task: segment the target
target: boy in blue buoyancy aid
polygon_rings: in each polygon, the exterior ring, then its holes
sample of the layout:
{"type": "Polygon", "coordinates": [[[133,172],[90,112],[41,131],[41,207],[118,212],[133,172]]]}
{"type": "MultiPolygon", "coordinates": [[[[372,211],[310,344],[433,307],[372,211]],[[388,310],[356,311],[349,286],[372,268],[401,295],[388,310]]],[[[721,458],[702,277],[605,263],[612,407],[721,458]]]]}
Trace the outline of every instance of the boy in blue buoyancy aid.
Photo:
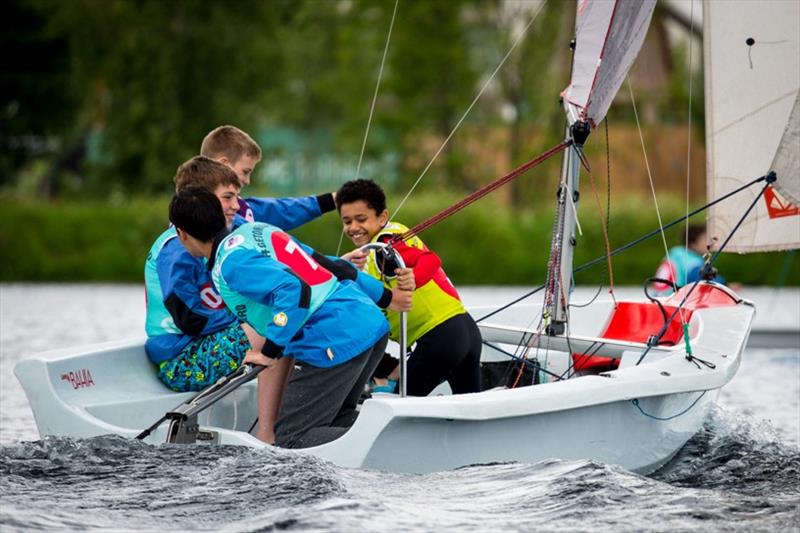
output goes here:
{"type": "Polygon", "coordinates": [[[366,383],[380,360],[388,339],[388,324],[376,305],[402,310],[410,309],[411,293],[405,290],[389,290],[345,261],[327,258],[295,240],[277,227],[261,223],[246,223],[229,232],[218,198],[204,189],[190,188],[176,194],[170,205],[170,220],[176,228],[179,240],[192,256],[206,260],[215,285],[229,309],[266,339],[260,350],[248,349],[244,361],[271,367],[284,356],[293,357],[299,364],[288,382],[275,428],[276,444],[285,447],[310,447],[340,437],[355,420],[357,403],[366,383]]]}
{"type": "MultiPolygon", "coordinates": [[[[191,256],[179,242],[174,228],[168,228],[156,240],[149,252],[145,264],[146,308],[146,352],[153,363],[157,365],[159,378],[174,391],[198,391],[238,368],[247,349],[261,341],[254,331],[242,325],[226,308],[213,286],[204,262],[191,256]]],[[[177,191],[190,186],[199,186],[217,195],[224,208],[226,221],[229,225],[245,223],[244,219],[237,215],[240,184],[238,177],[230,167],[198,155],[180,166],[174,178],[177,191]]],[[[326,204],[333,204],[332,195],[321,197],[264,199],[259,202],[262,220],[290,230],[324,213],[326,204]]],[[[260,419],[258,438],[272,443],[271,421],[268,417],[260,419]]],[[[292,364],[288,359],[279,370],[285,374],[292,364]]],[[[278,398],[280,391],[278,386],[271,388],[278,398]]]]}
{"type": "MultiPolygon", "coordinates": [[[[286,230],[292,229],[300,224],[295,223],[298,219],[311,220],[324,213],[331,211],[335,208],[333,193],[327,193],[315,197],[298,198],[283,198],[277,201],[272,198],[238,197],[238,214],[249,222],[257,221],[270,223],[286,230]],[[316,202],[308,201],[312,198],[316,198],[316,202]]],[[[235,126],[224,125],[216,128],[207,134],[201,144],[200,154],[230,167],[237,175],[242,190],[249,185],[256,166],[262,159],[261,147],[245,132],[235,126]]]]}
{"type": "MultiPolygon", "coordinates": [[[[666,280],[673,283],[679,288],[695,282],[700,279],[703,266],[705,262],[703,255],[707,252],[706,230],[705,225],[693,224],[687,228],[687,246],[676,246],[669,249],[667,256],[658,267],[655,277],[666,280]]],[[[671,289],[668,284],[655,282],[653,287],[659,291],[667,291],[671,289]]],[[[724,284],[726,280],[714,272],[713,281],[724,284]]]]}

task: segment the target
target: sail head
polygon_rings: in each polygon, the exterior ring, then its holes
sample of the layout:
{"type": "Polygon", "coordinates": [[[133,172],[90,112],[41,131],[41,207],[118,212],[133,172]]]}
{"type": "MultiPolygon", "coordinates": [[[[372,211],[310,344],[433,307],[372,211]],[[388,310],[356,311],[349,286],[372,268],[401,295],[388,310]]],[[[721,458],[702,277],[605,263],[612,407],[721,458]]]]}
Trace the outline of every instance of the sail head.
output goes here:
{"type": "Polygon", "coordinates": [[[620,0],[579,0],[577,4],[576,21],[576,46],[573,61],[573,69],[570,83],[562,94],[568,109],[568,116],[576,116],[595,127],[602,121],[641,48],[651,21],[655,0],[628,1],[620,0]]]}

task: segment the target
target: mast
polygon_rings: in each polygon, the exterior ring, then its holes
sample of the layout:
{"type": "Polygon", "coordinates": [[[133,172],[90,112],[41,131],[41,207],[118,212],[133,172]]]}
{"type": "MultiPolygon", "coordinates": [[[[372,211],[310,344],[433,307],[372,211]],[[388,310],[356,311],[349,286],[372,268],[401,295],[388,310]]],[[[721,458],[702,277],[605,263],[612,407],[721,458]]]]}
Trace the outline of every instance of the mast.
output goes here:
{"type": "MultiPolygon", "coordinates": [[[[590,129],[587,123],[580,120],[575,108],[565,104],[568,124],[565,130],[565,140],[572,139],[575,144],[563,152],[562,159],[561,177],[557,194],[557,201],[555,218],[551,240],[551,248],[548,266],[543,316],[547,335],[560,335],[564,333],[568,317],[568,304],[572,281],[572,272],[574,249],[577,245],[576,225],[579,196],[580,160],[578,151],[582,148],[590,129]],[[579,148],[576,138],[576,133],[580,141],[579,148]]],[[[574,39],[571,44],[574,53],[575,43],[574,39]]]]}
{"type": "Polygon", "coordinates": [[[544,313],[547,335],[562,335],[565,331],[565,326],[568,320],[568,305],[572,282],[572,273],[574,249],[577,245],[576,225],[578,204],[580,198],[579,191],[580,163],[582,146],[591,131],[587,122],[576,120],[566,130],[566,140],[573,140],[573,145],[563,153],[561,179],[557,195],[557,207],[551,243],[551,251],[548,266],[544,313]]]}
{"type": "Polygon", "coordinates": [[[615,95],[642,46],[653,12],[656,0],[625,1],[617,0],[578,0],[576,7],[576,34],[574,43],[570,84],[562,93],[567,123],[566,138],[574,144],[563,154],[561,179],[557,197],[557,207],[551,242],[543,315],[546,335],[563,335],[568,321],[569,294],[572,282],[573,251],[577,244],[576,229],[580,165],[583,158],[582,148],[591,130],[602,121],[615,95]]]}

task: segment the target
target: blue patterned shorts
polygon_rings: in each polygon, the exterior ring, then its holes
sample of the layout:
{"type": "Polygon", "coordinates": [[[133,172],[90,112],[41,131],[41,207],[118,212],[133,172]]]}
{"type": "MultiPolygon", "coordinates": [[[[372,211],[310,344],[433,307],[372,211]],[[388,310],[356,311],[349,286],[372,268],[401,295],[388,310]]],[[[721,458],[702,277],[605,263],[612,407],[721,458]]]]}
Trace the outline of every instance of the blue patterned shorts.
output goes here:
{"type": "Polygon", "coordinates": [[[227,328],[194,340],[183,349],[178,355],[167,361],[162,362],[159,367],[159,378],[173,390],[178,392],[191,391],[198,391],[215,382],[220,378],[238,369],[250,345],[241,325],[237,322],[227,328]]]}

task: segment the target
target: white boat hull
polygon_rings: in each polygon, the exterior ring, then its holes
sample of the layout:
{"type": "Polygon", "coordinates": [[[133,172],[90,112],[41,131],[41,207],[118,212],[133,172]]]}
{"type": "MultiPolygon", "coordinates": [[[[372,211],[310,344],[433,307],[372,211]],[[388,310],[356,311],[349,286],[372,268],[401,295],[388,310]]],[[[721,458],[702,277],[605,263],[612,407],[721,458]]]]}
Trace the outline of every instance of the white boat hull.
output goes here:
{"type": "MultiPolygon", "coordinates": [[[[534,462],[549,459],[594,459],[646,474],[664,464],[700,429],[719,390],[736,374],[756,310],[744,300],[736,305],[695,310],[691,320],[693,354],[716,368],[687,361],[683,345],[653,348],[641,364],[636,365],[644,344],[571,334],[567,351],[564,338],[541,338],[538,344],[549,344],[548,367],[554,371],[567,367],[569,352],[602,341],[606,352],[621,359],[619,370],[513,389],[495,389],[473,394],[402,398],[383,394],[365,401],[355,424],[341,439],[303,451],[344,466],[403,472],[431,472],[480,463],[511,461],[534,462]]],[[[170,392],[158,379],[145,354],[142,339],[35,355],[20,362],[14,369],[29,399],[40,435],[87,437],[109,433],[132,437],[194,394],[170,392]]],[[[198,416],[201,428],[212,432],[214,443],[266,447],[247,432],[255,419],[255,384],[251,381],[198,416]]],[[[494,345],[515,342],[524,334],[518,327],[482,325],[483,338],[494,345]]],[[[593,334],[603,326],[610,304],[597,306],[602,312],[576,311],[572,323],[593,334]]],[[[165,423],[146,440],[154,444],[165,442],[165,423]]],[[[487,348],[483,356],[489,360],[498,356],[487,348]]]]}

